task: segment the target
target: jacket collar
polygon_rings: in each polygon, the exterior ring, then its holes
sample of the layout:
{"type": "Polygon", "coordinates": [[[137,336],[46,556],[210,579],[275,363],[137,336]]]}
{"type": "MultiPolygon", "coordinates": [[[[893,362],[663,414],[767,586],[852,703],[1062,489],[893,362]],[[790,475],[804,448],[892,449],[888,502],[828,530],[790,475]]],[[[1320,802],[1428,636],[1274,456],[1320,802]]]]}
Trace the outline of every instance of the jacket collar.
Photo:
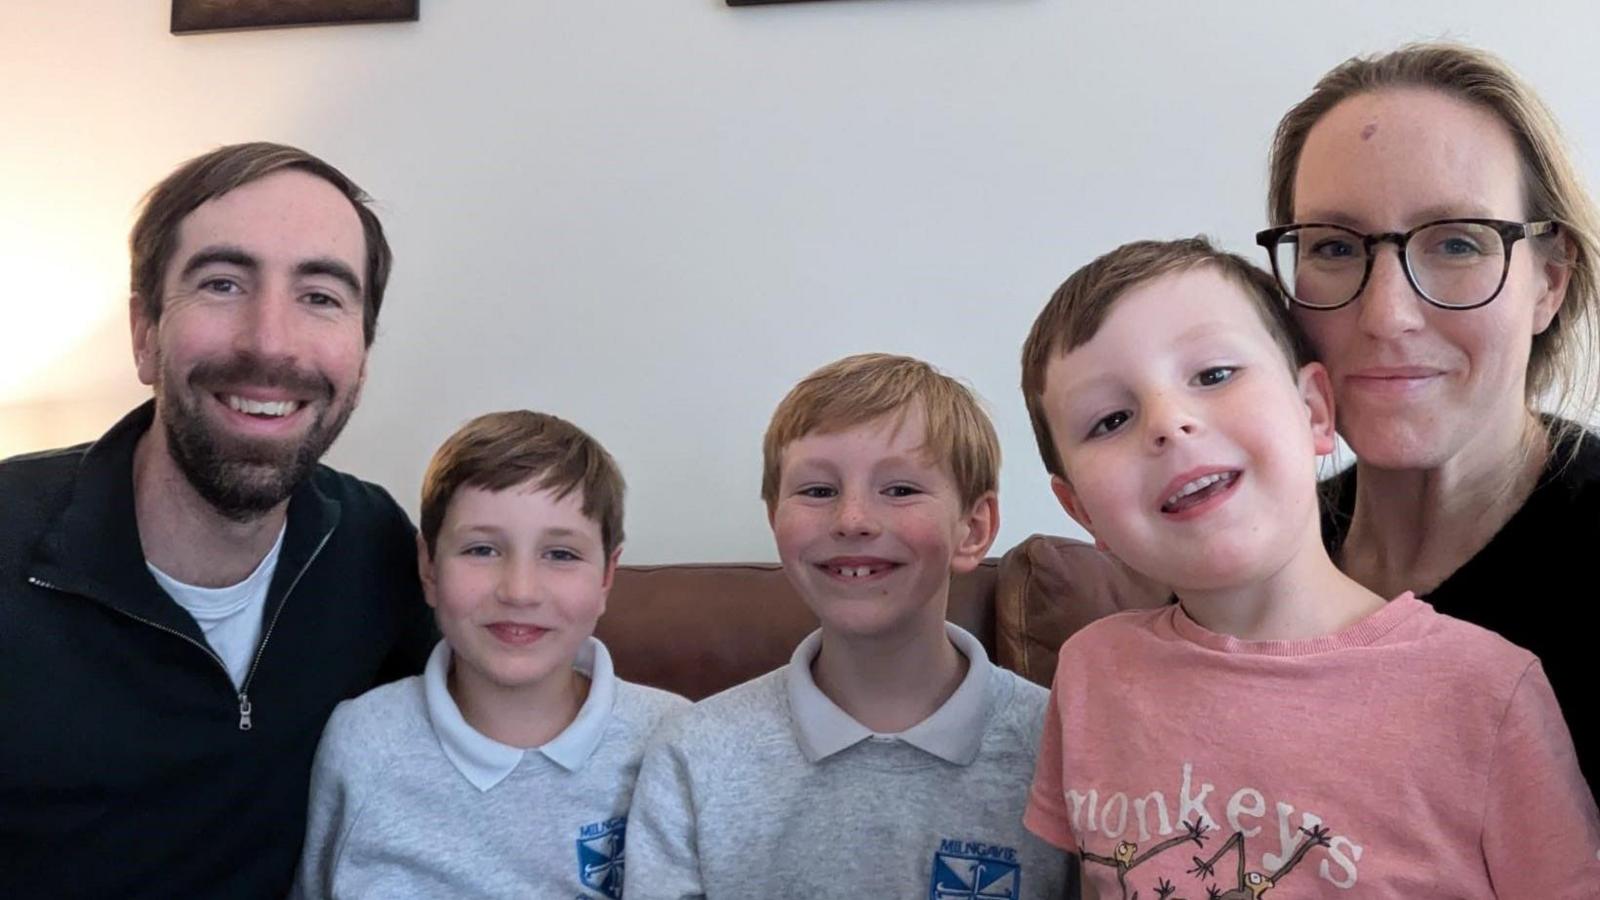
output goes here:
{"type": "MultiPolygon", "coordinates": [[[[84,452],[66,503],[35,549],[29,576],[55,587],[91,598],[132,616],[203,642],[203,636],[191,617],[157,585],[146,566],[134,508],[133,459],[139,440],[156,421],[153,399],[134,409],[84,452]]],[[[314,472],[291,495],[282,550],[268,595],[267,616],[271,617],[287,592],[315,556],[340,521],[340,506],[316,487],[314,472]]]]}

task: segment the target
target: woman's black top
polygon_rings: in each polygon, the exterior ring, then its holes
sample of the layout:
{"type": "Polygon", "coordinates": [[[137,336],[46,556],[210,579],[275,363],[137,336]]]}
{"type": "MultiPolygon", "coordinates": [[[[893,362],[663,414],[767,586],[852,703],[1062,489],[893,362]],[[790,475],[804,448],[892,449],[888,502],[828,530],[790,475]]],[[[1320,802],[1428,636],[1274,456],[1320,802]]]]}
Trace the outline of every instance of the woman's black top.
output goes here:
{"type": "MultiPolygon", "coordinates": [[[[1440,612],[1486,627],[1538,655],[1566,718],[1585,775],[1593,789],[1600,779],[1600,641],[1594,622],[1600,621],[1600,438],[1591,433],[1584,438],[1577,456],[1568,462],[1569,442],[1558,447],[1534,491],[1487,545],[1423,597],[1440,612]]],[[[1336,551],[1348,528],[1356,494],[1356,475],[1354,466],[1325,483],[1324,536],[1331,551],[1336,551]]]]}

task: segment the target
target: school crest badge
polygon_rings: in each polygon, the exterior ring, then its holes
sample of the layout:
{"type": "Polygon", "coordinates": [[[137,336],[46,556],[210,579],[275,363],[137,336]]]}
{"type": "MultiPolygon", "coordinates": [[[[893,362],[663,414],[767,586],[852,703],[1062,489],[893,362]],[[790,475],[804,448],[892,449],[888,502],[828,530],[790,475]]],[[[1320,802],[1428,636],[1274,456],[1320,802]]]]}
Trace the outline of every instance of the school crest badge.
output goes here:
{"type": "Polygon", "coordinates": [[[622,816],[583,826],[576,843],[579,880],[584,886],[599,892],[611,900],[618,900],[622,897],[624,868],[624,844],[626,817],[622,816]]]}
{"type": "Polygon", "coordinates": [[[1021,867],[1012,849],[946,840],[935,855],[928,900],[1017,900],[1020,896],[1021,867]]]}

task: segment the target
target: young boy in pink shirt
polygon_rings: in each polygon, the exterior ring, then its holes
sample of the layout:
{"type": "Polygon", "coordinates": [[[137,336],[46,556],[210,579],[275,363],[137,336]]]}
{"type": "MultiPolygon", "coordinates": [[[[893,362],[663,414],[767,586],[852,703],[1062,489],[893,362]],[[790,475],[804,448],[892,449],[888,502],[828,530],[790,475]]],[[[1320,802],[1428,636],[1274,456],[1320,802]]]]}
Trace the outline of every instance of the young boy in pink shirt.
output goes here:
{"type": "Polygon", "coordinates": [[[1126,564],[1175,587],[1176,605],[1110,616],[1078,632],[1062,648],[1025,821],[1033,833],[1081,857],[1085,895],[1112,898],[1307,898],[1311,897],[1600,898],[1600,820],[1538,659],[1484,629],[1441,615],[1408,592],[1386,601],[1340,573],[1321,544],[1315,459],[1334,448],[1334,419],[1328,374],[1310,357],[1269,276],[1201,239],[1127,244],[1080,269],[1057,291],[1034,324],[1023,350],[1023,390],[1054,492],[1069,514],[1126,564]]]}

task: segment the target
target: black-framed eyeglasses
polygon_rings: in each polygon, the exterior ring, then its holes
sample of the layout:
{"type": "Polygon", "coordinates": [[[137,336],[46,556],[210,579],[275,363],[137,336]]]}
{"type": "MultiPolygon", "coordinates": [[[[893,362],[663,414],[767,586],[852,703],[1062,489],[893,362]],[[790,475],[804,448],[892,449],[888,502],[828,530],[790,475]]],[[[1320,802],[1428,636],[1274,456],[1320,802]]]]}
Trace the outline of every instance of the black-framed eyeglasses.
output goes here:
{"type": "Polygon", "coordinates": [[[1302,307],[1323,310],[1338,309],[1356,299],[1370,280],[1378,245],[1392,242],[1397,248],[1407,280],[1419,296],[1437,307],[1462,310],[1488,305],[1502,291],[1508,274],[1513,244],[1519,240],[1557,234],[1560,224],[1551,220],[1524,223],[1482,218],[1450,218],[1425,223],[1405,232],[1366,234],[1336,224],[1298,223],[1266,229],[1256,235],[1257,243],[1268,250],[1274,275],[1286,297],[1302,307]]]}

